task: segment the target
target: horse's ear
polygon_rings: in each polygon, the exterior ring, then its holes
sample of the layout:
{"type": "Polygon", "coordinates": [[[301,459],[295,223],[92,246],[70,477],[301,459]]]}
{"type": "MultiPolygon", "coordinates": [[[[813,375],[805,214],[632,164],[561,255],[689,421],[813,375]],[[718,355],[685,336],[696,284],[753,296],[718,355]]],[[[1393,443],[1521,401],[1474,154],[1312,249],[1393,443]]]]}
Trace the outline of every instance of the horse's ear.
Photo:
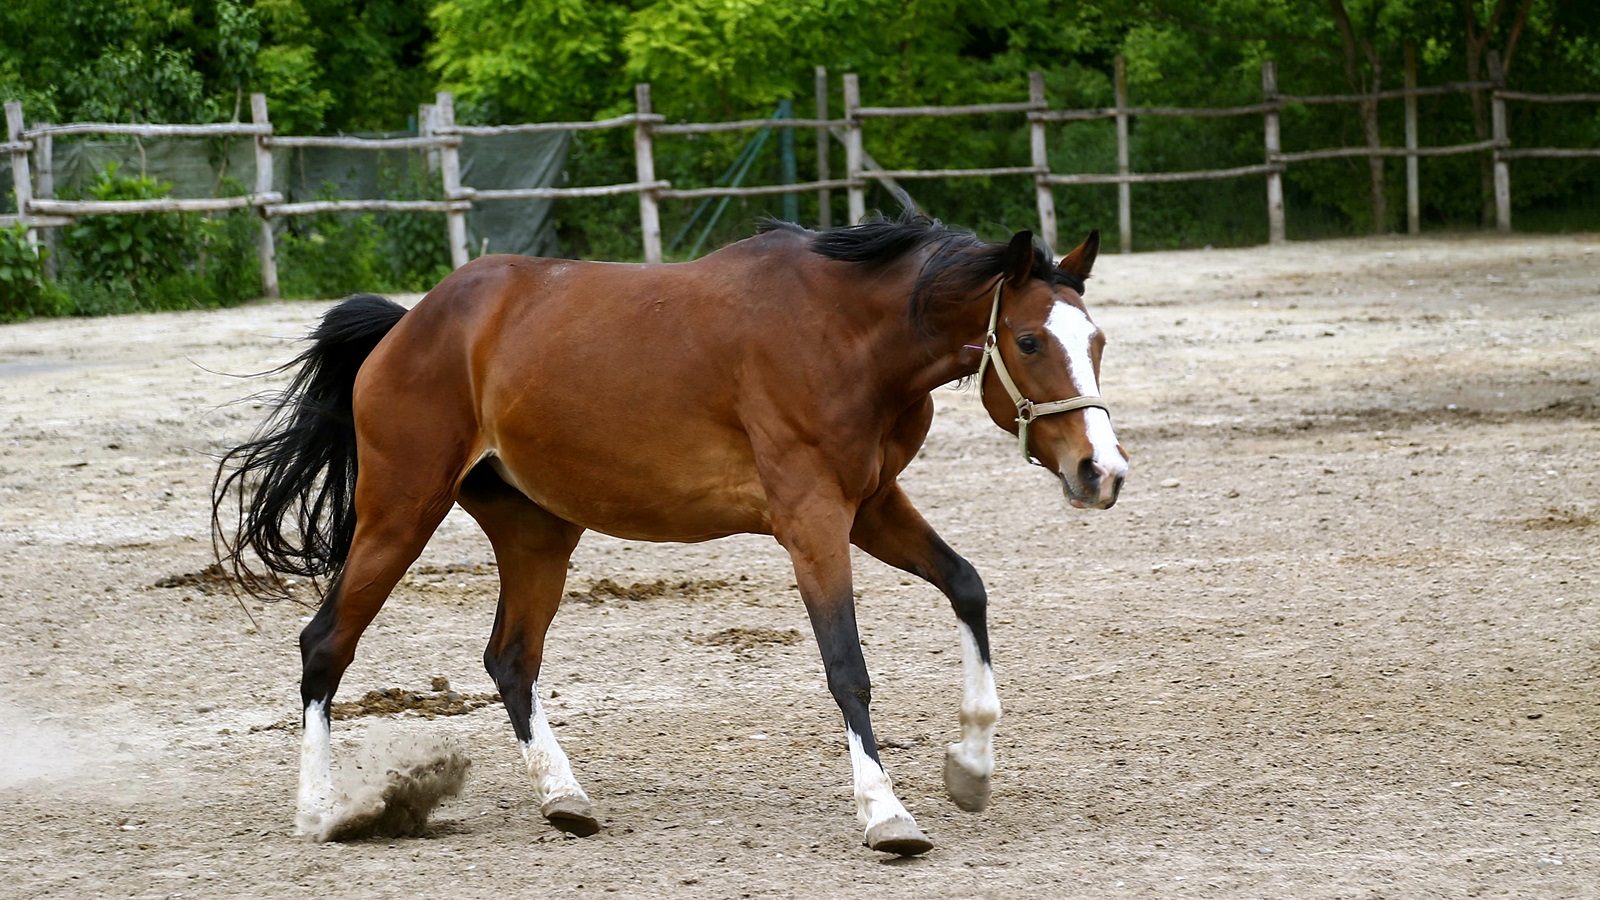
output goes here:
{"type": "Polygon", "coordinates": [[[1031,277],[1034,267],[1036,250],[1032,232],[1024,229],[1013,235],[1007,248],[1003,263],[1003,276],[1009,284],[1019,285],[1031,277]]]}
{"type": "Polygon", "coordinates": [[[1098,229],[1091,232],[1085,241],[1063,258],[1057,267],[1061,270],[1083,281],[1089,277],[1098,252],[1100,242],[1098,229]]]}

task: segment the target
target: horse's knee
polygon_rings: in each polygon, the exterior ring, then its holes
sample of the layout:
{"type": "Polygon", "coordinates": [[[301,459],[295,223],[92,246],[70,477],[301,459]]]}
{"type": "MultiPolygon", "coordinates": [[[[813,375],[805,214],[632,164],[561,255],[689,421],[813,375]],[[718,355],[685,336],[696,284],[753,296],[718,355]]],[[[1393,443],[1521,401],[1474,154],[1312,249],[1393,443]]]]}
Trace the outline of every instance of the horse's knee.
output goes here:
{"type": "Polygon", "coordinates": [[[864,707],[871,704],[871,686],[868,674],[863,666],[857,671],[838,671],[839,667],[827,673],[827,681],[830,693],[842,709],[848,710],[852,706],[858,704],[864,707]]]}
{"type": "Polygon", "coordinates": [[[965,565],[959,571],[958,575],[951,581],[951,590],[954,602],[961,606],[981,610],[987,606],[987,596],[985,587],[975,568],[970,565],[965,565]]]}
{"type": "Polygon", "coordinates": [[[534,645],[535,640],[523,628],[507,627],[501,619],[496,625],[483,656],[484,669],[504,694],[526,690],[538,678],[540,649],[534,645]]]}
{"type": "Polygon", "coordinates": [[[980,575],[971,564],[957,557],[949,567],[945,575],[946,593],[958,618],[967,621],[985,614],[987,606],[987,594],[980,575]]]}

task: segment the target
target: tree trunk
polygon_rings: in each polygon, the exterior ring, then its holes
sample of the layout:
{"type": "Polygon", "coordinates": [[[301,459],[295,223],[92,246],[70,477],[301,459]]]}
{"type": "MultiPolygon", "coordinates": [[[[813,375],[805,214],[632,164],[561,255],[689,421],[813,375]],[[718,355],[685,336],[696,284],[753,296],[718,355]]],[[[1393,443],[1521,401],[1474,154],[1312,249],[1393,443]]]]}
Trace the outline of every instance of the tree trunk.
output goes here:
{"type": "MultiPolygon", "coordinates": [[[[1511,0],[1498,0],[1486,24],[1480,26],[1472,0],[1460,0],[1464,17],[1466,36],[1465,49],[1467,76],[1472,83],[1483,80],[1484,57],[1493,34],[1511,0]]],[[[1480,223],[1483,228],[1492,227],[1496,220],[1494,196],[1492,155],[1480,154],[1480,195],[1482,199],[1480,223]]],[[[1518,40],[1529,16],[1532,0],[1521,0],[1502,53],[1502,76],[1509,71],[1518,40]]],[[[1470,93],[1475,140],[1482,141],[1490,138],[1490,127],[1484,94],[1480,89],[1470,93]]]]}
{"type": "MultiPolygon", "coordinates": [[[[1354,91],[1365,94],[1374,93],[1379,89],[1381,78],[1381,63],[1372,40],[1365,38],[1358,41],[1342,0],[1328,0],[1344,44],[1344,65],[1347,82],[1354,91]],[[1359,59],[1364,52],[1372,75],[1370,82],[1360,76],[1359,59]]],[[[1384,185],[1385,175],[1385,161],[1381,156],[1368,157],[1369,176],[1373,219],[1372,228],[1374,234],[1382,234],[1386,231],[1387,209],[1384,185]]],[[[1382,146],[1377,100],[1369,99],[1358,102],[1358,107],[1367,146],[1372,149],[1382,146]]],[[[1374,2],[1372,14],[1375,23],[1380,3],[1374,2]]]]}
{"type": "MultiPolygon", "coordinates": [[[[1385,158],[1371,155],[1368,159],[1374,234],[1385,234],[1387,223],[1387,207],[1385,191],[1385,158]]],[[[1374,101],[1363,101],[1359,106],[1365,134],[1367,147],[1376,149],[1381,146],[1381,137],[1378,114],[1378,103],[1374,101]]],[[[1373,87],[1374,92],[1379,88],[1375,80],[1373,87]]]]}

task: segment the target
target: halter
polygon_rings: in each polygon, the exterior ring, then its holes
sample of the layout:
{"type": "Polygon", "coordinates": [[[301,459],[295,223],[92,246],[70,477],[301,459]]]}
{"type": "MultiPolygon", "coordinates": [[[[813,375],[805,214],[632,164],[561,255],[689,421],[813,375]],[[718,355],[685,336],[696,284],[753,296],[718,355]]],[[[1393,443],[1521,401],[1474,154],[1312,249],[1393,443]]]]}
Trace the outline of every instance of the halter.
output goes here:
{"type": "Polygon", "coordinates": [[[1026,461],[1035,465],[1044,465],[1034,459],[1028,448],[1028,428],[1034,420],[1042,416],[1091,407],[1110,411],[1100,396],[1080,396],[1075,398],[1036,403],[1023,396],[1010,375],[998,350],[997,331],[1001,298],[1005,280],[1003,276],[997,283],[977,379],[980,398],[982,394],[985,372],[991,363],[1003,387],[1017,407],[1018,438],[1021,451],[1026,461]]]}

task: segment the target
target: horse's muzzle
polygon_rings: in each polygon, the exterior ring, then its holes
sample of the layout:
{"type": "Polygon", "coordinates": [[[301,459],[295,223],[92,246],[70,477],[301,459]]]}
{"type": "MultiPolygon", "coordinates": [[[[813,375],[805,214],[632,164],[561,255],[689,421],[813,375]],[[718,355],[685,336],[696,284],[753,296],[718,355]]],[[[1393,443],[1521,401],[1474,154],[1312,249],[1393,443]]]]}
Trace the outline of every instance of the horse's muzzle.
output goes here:
{"type": "Polygon", "coordinates": [[[1094,459],[1087,459],[1080,464],[1075,472],[1063,472],[1061,476],[1065,496],[1073,508],[1102,510],[1111,508],[1116,502],[1127,473],[1127,463],[1120,461],[1109,465],[1094,459]]]}

